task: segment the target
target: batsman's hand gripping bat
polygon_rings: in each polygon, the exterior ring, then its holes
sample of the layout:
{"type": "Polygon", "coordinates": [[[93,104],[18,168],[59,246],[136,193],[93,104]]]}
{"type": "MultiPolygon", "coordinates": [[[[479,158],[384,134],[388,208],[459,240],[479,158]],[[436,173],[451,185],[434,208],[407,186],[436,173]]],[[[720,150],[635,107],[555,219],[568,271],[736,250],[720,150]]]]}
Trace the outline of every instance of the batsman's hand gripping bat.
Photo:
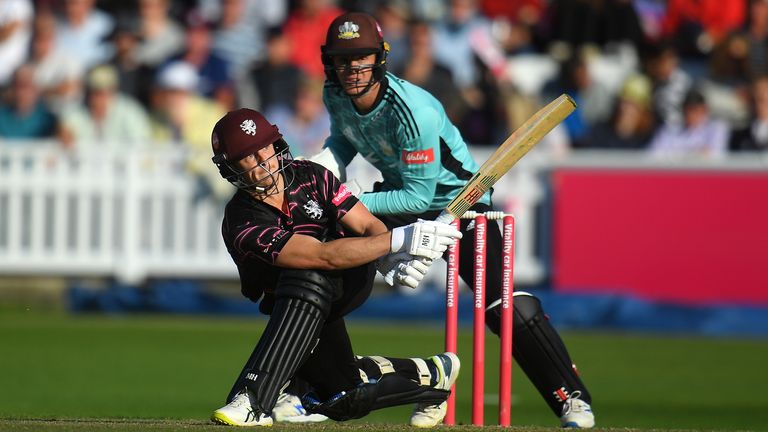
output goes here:
{"type": "Polygon", "coordinates": [[[537,112],[507,138],[479,169],[476,173],[440,214],[436,220],[439,222],[450,223],[454,220],[459,218],[471,207],[508,171],[534,146],[549,132],[575,110],[576,104],[568,95],[563,94],[537,112]]]}

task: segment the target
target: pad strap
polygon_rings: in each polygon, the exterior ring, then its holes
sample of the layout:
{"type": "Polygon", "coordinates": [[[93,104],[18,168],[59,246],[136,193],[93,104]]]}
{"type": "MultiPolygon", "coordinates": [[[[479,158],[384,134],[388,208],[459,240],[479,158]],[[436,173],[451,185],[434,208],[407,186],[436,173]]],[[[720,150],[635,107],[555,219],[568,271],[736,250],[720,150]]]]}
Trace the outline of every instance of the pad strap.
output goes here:
{"type": "Polygon", "coordinates": [[[392,362],[386,358],[382,356],[366,356],[371,360],[377,365],[382,375],[396,372],[395,371],[392,362]]]}
{"type": "Polygon", "coordinates": [[[426,386],[430,385],[432,376],[425,360],[420,358],[410,358],[416,365],[417,371],[419,376],[419,380],[420,384],[426,386]]]}

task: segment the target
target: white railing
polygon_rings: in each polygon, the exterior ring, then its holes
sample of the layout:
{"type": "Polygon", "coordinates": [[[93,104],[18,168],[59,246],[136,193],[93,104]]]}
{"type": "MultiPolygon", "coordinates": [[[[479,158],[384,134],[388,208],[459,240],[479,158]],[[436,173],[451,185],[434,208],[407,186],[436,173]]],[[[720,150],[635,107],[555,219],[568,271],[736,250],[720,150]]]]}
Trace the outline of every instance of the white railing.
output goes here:
{"type": "Polygon", "coordinates": [[[50,147],[40,146],[3,148],[0,144],[0,273],[12,274],[59,275],[96,275],[113,276],[127,283],[139,282],[148,277],[180,276],[185,277],[236,277],[236,272],[220,239],[221,208],[213,200],[196,198],[196,178],[184,174],[184,156],[179,152],[153,152],[72,154],[50,147]]]}

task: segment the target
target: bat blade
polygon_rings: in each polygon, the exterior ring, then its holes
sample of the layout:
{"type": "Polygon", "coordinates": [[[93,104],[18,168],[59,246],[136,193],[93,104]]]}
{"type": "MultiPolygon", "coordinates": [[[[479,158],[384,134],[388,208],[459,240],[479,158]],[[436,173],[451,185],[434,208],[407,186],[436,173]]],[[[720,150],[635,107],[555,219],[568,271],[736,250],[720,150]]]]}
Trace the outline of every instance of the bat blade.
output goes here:
{"type": "Polygon", "coordinates": [[[460,217],[472,206],[533,147],[549,132],[575,110],[576,104],[568,95],[563,94],[538,111],[522,125],[509,136],[478,170],[476,173],[447,206],[438,218],[439,221],[449,222],[460,217]]]}

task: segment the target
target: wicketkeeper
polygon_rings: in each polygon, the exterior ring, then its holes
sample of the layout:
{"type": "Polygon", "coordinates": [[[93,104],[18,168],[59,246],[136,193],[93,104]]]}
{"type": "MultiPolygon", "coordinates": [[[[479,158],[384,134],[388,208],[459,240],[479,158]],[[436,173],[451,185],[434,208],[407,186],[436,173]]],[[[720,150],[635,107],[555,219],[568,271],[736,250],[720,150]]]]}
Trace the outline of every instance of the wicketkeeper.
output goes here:
{"type": "Polygon", "coordinates": [[[228,113],[215,125],[212,135],[213,160],[223,177],[239,189],[226,206],[222,229],[223,240],[239,271],[242,293],[260,306],[260,310],[270,316],[267,326],[237,379],[227,399],[227,404],[213,413],[212,420],[229,425],[246,426],[267,426],[272,424],[271,413],[281,390],[295,376],[309,383],[312,391],[302,396],[302,402],[308,410],[337,420],[358,419],[374,409],[409,403],[438,404],[446,399],[459,371],[459,359],[449,352],[426,359],[402,359],[382,357],[359,358],[354,356],[343,317],[364,302],[371,290],[377,265],[402,283],[415,286],[428,269],[418,260],[438,258],[462,234],[450,225],[429,221],[419,221],[389,231],[382,222],[371,214],[327,169],[311,161],[294,161],[278,129],[255,110],[241,109],[228,113]]]}
{"type": "MultiPolygon", "coordinates": [[[[346,13],[336,18],[330,25],[321,54],[327,77],[324,93],[324,102],[331,117],[331,131],[323,152],[312,158],[328,167],[343,179],[345,168],[358,153],[381,172],[383,180],[372,192],[361,195],[360,201],[389,227],[405,225],[421,219],[433,220],[475,173],[478,168],[458,130],[450,121],[440,103],[426,91],[386,71],[388,48],[376,19],[365,13],[346,13]]],[[[590,394],[579,376],[564,344],[542,309],[539,299],[526,292],[516,292],[514,302],[514,357],[563,425],[567,427],[592,427],[594,423],[590,394]]],[[[502,240],[498,224],[488,224],[487,293],[486,324],[498,336],[500,329],[501,254],[502,240]]],[[[444,419],[446,405],[442,403],[435,406],[417,409],[410,420],[412,425],[425,427],[434,426],[444,419]]],[[[473,235],[464,235],[460,249],[460,275],[471,287],[473,278],[473,235]]],[[[470,210],[481,212],[492,210],[491,197],[489,192],[470,210]]],[[[469,230],[469,221],[462,220],[461,231],[469,230]]]]}

